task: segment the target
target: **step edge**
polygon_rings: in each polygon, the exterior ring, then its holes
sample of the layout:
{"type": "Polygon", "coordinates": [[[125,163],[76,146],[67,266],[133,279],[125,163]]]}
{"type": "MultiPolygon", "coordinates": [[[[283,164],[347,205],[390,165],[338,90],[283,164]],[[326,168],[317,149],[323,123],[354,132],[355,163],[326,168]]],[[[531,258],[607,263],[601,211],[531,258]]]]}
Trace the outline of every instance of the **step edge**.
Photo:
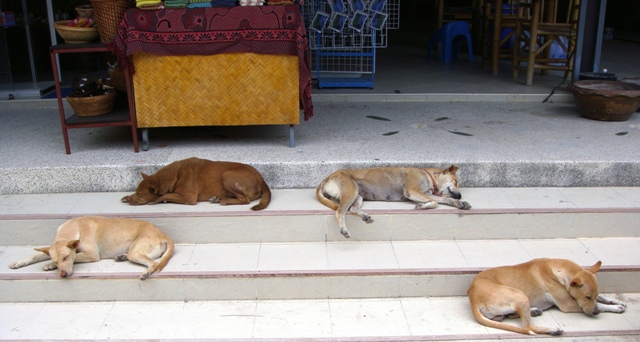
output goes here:
{"type": "MultiPolygon", "coordinates": [[[[267,270],[243,271],[162,271],[151,275],[149,279],[201,279],[224,278],[238,278],[313,277],[351,277],[374,276],[413,276],[444,275],[474,275],[491,267],[470,267],[468,268],[455,268],[439,269],[435,268],[389,269],[357,269],[335,270],[267,270]]],[[[120,272],[102,272],[98,273],[82,272],[75,273],[66,279],[89,279],[93,280],[104,279],[116,280],[123,279],[138,279],[142,271],[122,271],[120,272]]],[[[42,280],[61,279],[56,272],[34,272],[6,273],[0,274],[0,281],[27,280],[42,280]]],[[[640,272],[640,265],[608,265],[600,268],[599,273],[617,273],[640,272]]]]}
{"type": "MultiPolygon", "coordinates": [[[[27,220],[50,219],[68,219],[79,216],[129,217],[134,218],[171,218],[188,216],[193,217],[234,217],[257,216],[293,216],[316,215],[335,215],[333,210],[294,210],[244,211],[233,211],[169,212],[165,211],[138,213],[63,213],[13,214],[0,214],[0,220],[27,220]]],[[[510,208],[488,209],[474,209],[462,211],[451,208],[446,208],[430,210],[396,209],[367,209],[367,213],[382,215],[465,215],[510,214],[575,214],[590,213],[597,214],[640,213],[640,207],[594,207],[592,208],[510,208]]]]}

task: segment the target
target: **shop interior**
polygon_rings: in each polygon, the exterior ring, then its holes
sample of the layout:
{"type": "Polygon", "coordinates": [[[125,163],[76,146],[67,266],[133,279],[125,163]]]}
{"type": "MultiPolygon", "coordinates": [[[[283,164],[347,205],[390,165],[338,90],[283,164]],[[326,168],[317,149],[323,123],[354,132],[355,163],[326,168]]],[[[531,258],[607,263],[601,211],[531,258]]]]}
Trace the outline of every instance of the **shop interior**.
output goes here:
{"type": "MultiPolygon", "coordinates": [[[[469,16],[461,18],[472,23],[473,51],[473,62],[462,49],[459,57],[447,63],[439,61],[436,52],[427,59],[427,46],[430,36],[438,29],[438,0],[397,0],[395,4],[399,7],[398,28],[388,30],[386,46],[376,50],[375,69],[373,87],[355,88],[349,87],[327,88],[314,87],[314,92],[321,94],[470,93],[545,93],[565,81],[562,73],[551,73],[545,76],[536,76],[532,86],[525,86],[521,78],[515,80],[511,74],[511,61],[501,60],[498,74],[493,74],[482,64],[480,18],[474,8],[478,0],[444,0],[445,12],[449,9],[469,11],[469,16]]],[[[0,100],[7,100],[9,95],[15,98],[38,98],[52,95],[53,85],[52,69],[49,54],[52,37],[49,27],[49,19],[60,20],[73,18],[76,6],[88,4],[89,0],[0,0],[1,11],[12,16],[16,23],[6,23],[0,27],[0,100]],[[53,13],[48,14],[46,3],[51,3],[53,13]]],[[[629,0],[608,0],[604,25],[613,31],[613,39],[603,40],[600,66],[623,77],[637,77],[640,72],[635,61],[640,52],[640,26],[634,15],[640,11],[640,2],[629,0]]],[[[62,55],[59,61],[64,83],[68,83],[76,75],[103,71],[114,60],[108,53],[62,55]]]]}

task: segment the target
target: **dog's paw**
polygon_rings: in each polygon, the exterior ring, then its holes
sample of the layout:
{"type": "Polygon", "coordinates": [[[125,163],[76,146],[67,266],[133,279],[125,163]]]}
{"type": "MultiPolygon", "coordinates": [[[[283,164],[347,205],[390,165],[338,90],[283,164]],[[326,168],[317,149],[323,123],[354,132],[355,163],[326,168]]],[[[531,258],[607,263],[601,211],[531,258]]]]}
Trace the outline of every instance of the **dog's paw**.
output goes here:
{"type": "Polygon", "coordinates": [[[46,264],[43,268],[44,271],[48,271],[57,269],[57,267],[55,263],[50,263],[46,264]]]}
{"type": "Polygon", "coordinates": [[[563,334],[563,330],[559,328],[557,328],[552,330],[548,333],[553,336],[557,336],[563,334]]]}
{"type": "Polygon", "coordinates": [[[459,201],[458,206],[459,209],[464,210],[468,210],[472,208],[472,207],[468,202],[464,201],[459,201]]]}
{"type": "Polygon", "coordinates": [[[220,203],[220,199],[218,197],[214,196],[210,198],[209,201],[211,203],[220,203]]]}
{"type": "Polygon", "coordinates": [[[430,201],[426,202],[416,203],[415,209],[421,210],[430,209],[436,208],[438,205],[438,203],[434,201],[430,201]]]}
{"type": "Polygon", "coordinates": [[[543,312],[544,311],[538,308],[532,307],[530,313],[532,317],[536,317],[541,315],[543,312]]]}
{"type": "Polygon", "coordinates": [[[148,279],[148,278],[150,274],[147,272],[146,272],[142,274],[139,279],[143,281],[147,279],[148,279]]]}
{"type": "Polygon", "coordinates": [[[9,265],[9,268],[14,269],[18,269],[22,267],[27,266],[25,265],[27,264],[20,261],[16,261],[18,262],[14,262],[9,265]]]}
{"type": "Polygon", "coordinates": [[[127,254],[122,254],[120,255],[119,255],[115,257],[115,261],[121,262],[124,261],[128,261],[128,257],[127,254]]]}
{"type": "Polygon", "coordinates": [[[362,220],[368,224],[370,224],[374,222],[374,221],[371,216],[367,215],[363,215],[365,216],[362,216],[362,220]]]}
{"type": "Polygon", "coordinates": [[[340,229],[342,230],[340,231],[342,235],[346,238],[350,238],[350,232],[349,234],[348,230],[344,229],[340,229]]]}
{"type": "Polygon", "coordinates": [[[129,203],[130,199],[130,196],[123,196],[125,197],[121,198],[121,202],[124,203],[129,203]]]}
{"type": "Polygon", "coordinates": [[[612,312],[617,313],[624,313],[626,309],[626,304],[622,303],[621,304],[617,304],[613,306],[618,308],[613,309],[616,310],[612,312]]]}

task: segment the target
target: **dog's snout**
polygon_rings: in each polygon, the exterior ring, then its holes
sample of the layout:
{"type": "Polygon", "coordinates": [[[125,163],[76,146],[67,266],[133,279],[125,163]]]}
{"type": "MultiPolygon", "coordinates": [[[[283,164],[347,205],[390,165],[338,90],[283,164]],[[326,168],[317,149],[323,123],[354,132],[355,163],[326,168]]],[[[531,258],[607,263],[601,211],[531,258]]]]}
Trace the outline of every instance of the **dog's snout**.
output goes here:
{"type": "Polygon", "coordinates": [[[593,313],[594,317],[596,315],[599,315],[600,311],[596,310],[594,310],[593,313]]]}
{"type": "Polygon", "coordinates": [[[68,275],[68,273],[64,271],[62,271],[59,273],[61,278],[66,278],[68,275]]]}

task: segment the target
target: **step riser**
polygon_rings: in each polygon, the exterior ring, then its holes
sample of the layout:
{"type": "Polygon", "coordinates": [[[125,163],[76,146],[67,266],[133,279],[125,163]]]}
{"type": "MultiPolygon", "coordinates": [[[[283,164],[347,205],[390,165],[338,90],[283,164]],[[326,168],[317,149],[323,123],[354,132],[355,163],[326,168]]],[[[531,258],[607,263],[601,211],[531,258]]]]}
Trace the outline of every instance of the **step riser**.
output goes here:
{"type": "MultiPolygon", "coordinates": [[[[640,162],[545,162],[527,163],[518,161],[513,163],[503,162],[481,162],[475,163],[455,162],[460,167],[459,176],[463,187],[601,187],[605,186],[634,187],[640,186],[640,162]]],[[[124,192],[133,191],[141,180],[140,173],[152,174],[165,165],[145,165],[143,166],[105,166],[69,168],[33,169],[29,168],[0,170],[0,194],[74,193],[79,192],[124,192]]],[[[314,188],[327,176],[339,168],[363,168],[385,166],[423,167],[427,166],[448,167],[439,161],[417,163],[394,163],[364,162],[348,163],[344,162],[256,164],[250,161],[236,160],[256,166],[272,189],[314,188]]]]}
{"type": "MultiPolygon", "coordinates": [[[[189,277],[171,278],[160,276],[143,281],[136,279],[93,279],[85,278],[26,280],[0,280],[0,302],[52,302],[113,301],[251,300],[316,299],[328,299],[419,297],[465,296],[469,285],[475,274],[437,274],[435,275],[404,275],[328,276],[225,277],[217,278],[201,278],[189,277]]],[[[601,290],[607,293],[640,293],[640,272],[599,272],[598,277],[601,290]]]]}
{"type": "MultiPolygon", "coordinates": [[[[448,213],[429,211],[418,211],[414,214],[389,214],[369,212],[376,222],[368,225],[353,215],[348,215],[346,223],[352,237],[348,241],[340,234],[336,218],[331,214],[254,216],[174,217],[149,217],[137,217],[156,225],[171,237],[175,243],[230,243],[356,241],[387,241],[505,239],[532,239],[620,237],[640,237],[640,213],[629,212],[607,213],[565,213],[486,213],[462,212],[453,210],[448,213]]],[[[0,221],[0,246],[43,246],[51,244],[58,226],[67,220],[62,218],[42,219],[8,220],[0,221]]]]}

